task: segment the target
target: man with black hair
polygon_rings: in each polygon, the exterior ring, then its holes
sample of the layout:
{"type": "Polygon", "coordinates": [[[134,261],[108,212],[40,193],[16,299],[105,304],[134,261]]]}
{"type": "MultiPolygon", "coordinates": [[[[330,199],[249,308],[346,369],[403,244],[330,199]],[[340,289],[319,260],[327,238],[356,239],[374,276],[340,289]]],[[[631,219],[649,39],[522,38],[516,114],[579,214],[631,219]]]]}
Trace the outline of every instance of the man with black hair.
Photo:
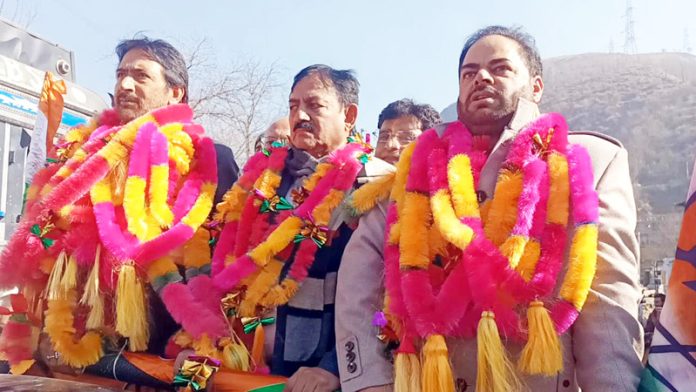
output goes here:
{"type": "Polygon", "coordinates": [[[641,371],[642,330],[637,318],[640,293],[638,278],[638,248],[635,236],[636,215],[626,151],[615,139],[593,132],[569,132],[560,114],[540,114],[537,106],[543,94],[542,64],[532,37],[518,29],[491,25],[476,32],[466,42],[458,60],[458,121],[439,125],[423,134],[402,153],[393,182],[385,181],[385,189],[367,194],[360,188],[353,197],[372,210],[365,211],[343,255],[336,296],[337,351],[343,391],[409,391],[446,392],[475,390],[479,392],[520,391],[636,391],[641,371]]]}
{"type": "MultiPolygon", "coordinates": [[[[118,60],[113,98],[113,109],[100,114],[93,123],[74,131],[69,143],[64,144],[66,160],[73,154],[81,153],[90,158],[97,154],[93,138],[99,140],[105,145],[114,141],[113,136],[134,120],[154,112],[163,113],[163,108],[188,102],[188,72],[183,55],[169,43],[163,40],[142,37],[120,41],[115,50],[118,60]],[[92,150],[77,150],[82,143],[91,144],[92,150]],[[80,132],[84,132],[77,140],[73,136],[80,132]],[[105,135],[98,138],[93,135],[105,135]]],[[[181,327],[172,319],[159,294],[164,285],[160,282],[149,281],[144,284],[145,296],[145,324],[149,326],[143,348],[152,354],[163,356],[168,339],[181,327]]],[[[88,371],[109,377],[124,378],[137,383],[140,379],[147,383],[149,379],[128,363],[119,352],[120,347],[113,346],[120,336],[109,327],[104,327],[106,351],[113,349],[112,353],[107,353],[96,362],[85,363],[88,371]]],[[[231,150],[225,146],[216,144],[213,149],[206,150],[207,158],[217,159],[218,186],[214,203],[220,200],[224,193],[238,177],[238,168],[231,150]]],[[[39,346],[38,365],[45,361],[51,368],[64,367],[66,362],[61,355],[61,351],[67,348],[43,338],[39,346]]],[[[197,150],[198,145],[178,122],[169,130],[175,142],[169,141],[172,145],[181,142],[188,159],[195,164],[204,150],[197,150]],[[177,132],[183,137],[177,139],[177,132]]],[[[110,158],[118,161],[118,169],[110,169],[108,176],[114,183],[114,189],[125,189],[126,176],[119,170],[125,166],[127,170],[132,149],[132,145],[124,149],[124,157],[114,156],[110,158]]],[[[190,109],[182,105],[169,110],[184,119],[190,113],[190,109]]],[[[84,238],[84,243],[100,249],[101,239],[96,237],[84,238]]],[[[185,281],[178,271],[171,271],[170,280],[165,283],[185,281]]],[[[174,169],[169,169],[166,180],[167,186],[176,185],[176,181],[169,181],[169,176],[175,179],[174,169]]],[[[176,179],[183,182],[194,170],[182,169],[182,174],[176,179]]],[[[82,285],[88,274],[81,271],[79,284],[82,285]]],[[[107,308],[107,323],[116,317],[107,308]]],[[[146,185],[152,180],[151,176],[147,176],[142,180],[146,185]]],[[[100,250],[90,260],[100,260],[100,250]]],[[[84,208],[93,208],[92,204],[85,202],[84,208]]],[[[34,366],[35,370],[45,369],[45,366],[34,366]]],[[[193,136],[203,139],[204,135],[200,133],[193,136]]],[[[106,250],[101,250],[101,257],[105,258],[106,250]]],[[[160,230],[170,229],[165,224],[160,230]]],[[[116,296],[112,291],[107,294],[116,296]]],[[[165,117],[162,121],[171,121],[165,117]]],[[[68,176],[73,171],[67,170],[68,176]]]]}
{"type": "MultiPolygon", "coordinates": [[[[250,318],[266,320],[267,324],[255,325],[254,343],[248,343],[256,368],[268,364],[271,374],[289,377],[285,390],[292,392],[331,392],[339,388],[338,369],[335,346],[334,304],[337,273],[344,247],[353,233],[342,201],[357,186],[387,172],[391,167],[377,158],[368,158],[369,149],[352,137],[358,113],[359,83],[352,71],[335,69],[325,65],[312,65],[301,70],[294,78],[289,97],[290,144],[283,146],[268,146],[249,161],[270,163],[277,156],[284,157],[273,165],[273,174],[252,164],[246,171],[262,176],[248,181],[256,186],[254,193],[264,201],[260,215],[254,219],[246,218],[246,213],[224,224],[221,241],[230,227],[247,228],[253,238],[258,231],[264,235],[252,239],[238,235],[236,241],[245,240],[244,245],[235,245],[237,254],[257,255],[258,249],[270,249],[268,261],[259,271],[239,283],[243,274],[232,264],[213,274],[216,286],[225,289],[226,294],[242,301],[231,306],[232,322],[237,325],[250,318]],[[292,227],[299,220],[303,222],[300,231],[291,237],[292,227]]],[[[241,208],[244,204],[231,196],[218,206],[218,213],[241,208]]],[[[213,259],[229,257],[232,253],[224,253],[219,244],[213,259]]],[[[234,193],[242,184],[236,184],[230,192],[234,193]]]]}
{"type": "Polygon", "coordinates": [[[440,114],[431,106],[427,104],[418,104],[410,99],[402,99],[391,103],[384,108],[380,114],[378,120],[378,124],[379,134],[376,147],[375,156],[391,164],[396,164],[402,151],[406,146],[417,138],[423,131],[431,128],[435,125],[441,122],[440,114]]]}
{"type": "MultiPolygon", "coordinates": [[[[188,103],[189,96],[188,92],[189,80],[188,69],[183,55],[169,43],[160,39],[151,39],[147,37],[143,37],[120,41],[115,50],[119,61],[116,71],[116,83],[113,96],[113,107],[123,124],[152,110],[173,104],[182,103],[188,103]]],[[[237,179],[239,170],[232,151],[229,147],[216,143],[215,147],[217,155],[218,169],[218,188],[216,192],[215,203],[219,202],[223,194],[237,179]]]]}

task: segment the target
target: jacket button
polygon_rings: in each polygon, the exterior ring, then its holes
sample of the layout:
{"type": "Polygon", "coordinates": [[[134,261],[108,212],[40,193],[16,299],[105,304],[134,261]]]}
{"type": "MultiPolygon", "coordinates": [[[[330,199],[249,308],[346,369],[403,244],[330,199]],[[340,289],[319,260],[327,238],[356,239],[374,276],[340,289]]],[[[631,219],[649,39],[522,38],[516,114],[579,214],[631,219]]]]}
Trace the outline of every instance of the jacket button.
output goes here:
{"type": "Polygon", "coordinates": [[[349,362],[347,366],[347,369],[350,374],[355,373],[357,369],[357,364],[356,366],[355,362],[349,362]]]}
{"type": "Polygon", "coordinates": [[[354,352],[350,351],[346,354],[346,358],[348,362],[354,362],[356,358],[356,354],[354,352]]]}
{"type": "Polygon", "coordinates": [[[564,386],[562,387],[568,388],[570,385],[570,381],[568,380],[564,380],[562,384],[564,386]]]}
{"type": "Polygon", "coordinates": [[[345,343],[345,347],[348,352],[352,352],[354,350],[355,346],[354,342],[350,341],[349,341],[345,343]]]}

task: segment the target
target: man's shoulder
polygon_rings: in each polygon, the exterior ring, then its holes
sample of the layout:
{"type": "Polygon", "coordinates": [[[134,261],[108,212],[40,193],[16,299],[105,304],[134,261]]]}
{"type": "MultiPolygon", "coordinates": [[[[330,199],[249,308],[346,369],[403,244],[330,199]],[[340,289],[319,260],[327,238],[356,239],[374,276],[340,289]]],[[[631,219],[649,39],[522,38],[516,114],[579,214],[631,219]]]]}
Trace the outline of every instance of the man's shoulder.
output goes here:
{"type": "Polygon", "coordinates": [[[571,131],[568,135],[568,139],[571,144],[580,145],[586,149],[591,160],[593,168],[595,180],[598,180],[615,159],[621,154],[625,160],[626,153],[623,145],[618,139],[599,132],[581,130],[583,131],[571,131]]]}
{"type": "Polygon", "coordinates": [[[586,130],[574,130],[568,132],[568,139],[571,144],[579,144],[589,149],[601,149],[617,151],[624,148],[623,144],[617,139],[611,136],[599,132],[586,130]]]}
{"type": "Polygon", "coordinates": [[[368,160],[359,174],[357,181],[361,184],[371,182],[384,176],[392,173],[396,170],[394,166],[378,158],[373,156],[368,160]]]}

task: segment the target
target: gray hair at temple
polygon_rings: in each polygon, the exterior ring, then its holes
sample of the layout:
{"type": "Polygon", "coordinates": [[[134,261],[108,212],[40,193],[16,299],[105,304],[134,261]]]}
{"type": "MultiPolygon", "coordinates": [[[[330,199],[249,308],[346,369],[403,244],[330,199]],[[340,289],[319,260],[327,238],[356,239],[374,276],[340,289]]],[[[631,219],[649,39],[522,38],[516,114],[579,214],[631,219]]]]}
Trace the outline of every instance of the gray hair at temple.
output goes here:
{"type": "Polygon", "coordinates": [[[431,105],[425,104],[418,104],[410,99],[402,99],[391,103],[384,108],[380,114],[378,120],[378,128],[381,128],[384,121],[391,120],[410,115],[416,118],[421,123],[421,130],[424,131],[431,128],[442,121],[440,115],[431,105]]]}
{"type": "Polygon", "coordinates": [[[493,35],[497,35],[505,37],[515,41],[520,47],[520,53],[526,64],[531,77],[538,76],[542,77],[543,69],[542,62],[534,38],[519,27],[508,27],[495,25],[483,28],[473,33],[466,41],[459,58],[458,77],[460,73],[463,62],[469,50],[476,42],[485,37],[493,35]]]}
{"type": "Polygon", "coordinates": [[[142,50],[151,60],[157,62],[163,67],[165,80],[170,88],[181,87],[185,90],[181,102],[188,103],[188,89],[189,77],[185,59],[181,53],[169,43],[160,39],[151,39],[146,36],[142,37],[124,40],[120,41],[115,50],[120,64],[125,55],[130,51],[136,49],[142,50]]]}
{"type": "Polygon", "coordinates": [[[306,77],[314,74],[318,75],[320,79],[326,86],[330,86],[334,88],[342,105],[346,106],[352,104],[358,105],[359,97],[359,83],[352,70],[337,70],[329,66],[321,64],[314,64],[303,69],[294,77],[291,92],[299,82],[306,77]]]}

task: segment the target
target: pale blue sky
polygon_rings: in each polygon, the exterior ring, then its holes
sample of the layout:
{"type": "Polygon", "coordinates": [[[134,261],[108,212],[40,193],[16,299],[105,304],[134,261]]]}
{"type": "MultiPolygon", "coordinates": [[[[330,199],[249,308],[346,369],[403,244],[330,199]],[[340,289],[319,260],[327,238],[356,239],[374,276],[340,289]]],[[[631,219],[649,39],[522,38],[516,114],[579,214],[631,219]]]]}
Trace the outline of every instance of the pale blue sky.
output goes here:
{"type": "MultiPolygon", "coordinates": [[[[457,89],[456,65],[465,37],[476,29],[490,24],[521,25],[536,38],[543,58],[590,52],[608,52],[612,39],[616,51],[623,50],[625,0],[516,0],[455,1],[373,0],[332,1],[328,0],[164,1],[128,0],[110,1],[46,0],[5,0],[3,15],[11,18],[13,7],[34,8],[36,15],[29,28],[32,32],[75,52],[77,79],[79,83],[104,95],[112,90],[116,60],[113,49],[119,39],[132,37],[135,32],[142,31],[153,37],[166,39],[179,46],[190,44],[206,36],[220,63],[242,58],[253,58],[265,63],[275,63],[281,70],[281,77],[288,87],[292,76],[303,67],[315,63],[323,63],[339,68],[350,68],[356,71],[361,84],[359,125],[367,129],[376,129],[377,115],[386,104],[399,98],[410,97],[441,110],[456,99],[457,89]]],[[[696,0],[634,0],[635,35],[639,52],[680,51],[684,48],[684,32],[688,28],[692,47],[696,48],[696,0]]]]}

